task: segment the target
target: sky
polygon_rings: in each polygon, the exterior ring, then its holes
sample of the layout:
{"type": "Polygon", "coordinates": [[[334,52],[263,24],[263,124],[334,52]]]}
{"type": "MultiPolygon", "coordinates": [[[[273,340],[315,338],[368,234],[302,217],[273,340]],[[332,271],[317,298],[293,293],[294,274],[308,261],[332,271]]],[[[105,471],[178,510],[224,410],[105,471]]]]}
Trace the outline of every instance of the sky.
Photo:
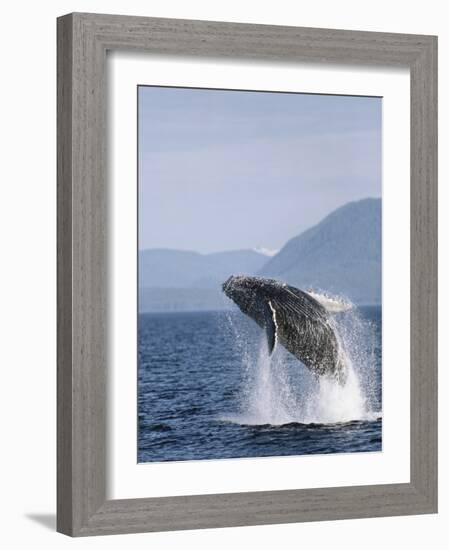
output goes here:
{"type": "Polygon", "coordinates": [[[382,98],[363,97],[140,86],[138,90],[139,249],[162,248],[191,250],[203,253],[250,248],[280,249],[287,241],[318,222],[330,212],[349,201],[381,196],[381,134],[382,98]]]}

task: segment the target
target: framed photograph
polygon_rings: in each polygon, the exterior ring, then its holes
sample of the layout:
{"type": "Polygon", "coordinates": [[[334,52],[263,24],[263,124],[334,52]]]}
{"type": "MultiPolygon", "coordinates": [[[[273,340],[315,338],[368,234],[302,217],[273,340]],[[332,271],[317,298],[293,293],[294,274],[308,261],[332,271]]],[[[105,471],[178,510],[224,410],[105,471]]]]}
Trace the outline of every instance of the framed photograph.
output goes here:
{"type": "Polygon", "coordinates": [[[437,38],[429,36],[71,13],[58,21],[58,532],[79,536],[429,513],[437,512],[437,38]]]}

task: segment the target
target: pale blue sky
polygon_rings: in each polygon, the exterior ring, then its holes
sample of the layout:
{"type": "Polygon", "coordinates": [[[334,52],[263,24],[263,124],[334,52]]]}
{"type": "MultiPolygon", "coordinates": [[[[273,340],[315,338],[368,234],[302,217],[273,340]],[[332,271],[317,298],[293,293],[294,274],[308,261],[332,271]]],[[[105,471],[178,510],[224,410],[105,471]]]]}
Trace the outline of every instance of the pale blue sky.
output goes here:
{"type": "Polygon", "coordinates": [[[205,253],[225,250],[260,247],[279,249],[291,238],[316,223],[332,210],[352,200],[381,196],[381,98],[336,96],[155,87],[139,87],[139,248],[175,248],[205,253]]]}

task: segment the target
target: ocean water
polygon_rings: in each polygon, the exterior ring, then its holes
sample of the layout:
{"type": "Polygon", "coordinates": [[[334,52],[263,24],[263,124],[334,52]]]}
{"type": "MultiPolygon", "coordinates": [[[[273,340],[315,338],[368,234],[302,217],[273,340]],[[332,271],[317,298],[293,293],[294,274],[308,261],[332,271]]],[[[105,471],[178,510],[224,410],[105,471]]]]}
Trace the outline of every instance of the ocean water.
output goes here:
{"type": "Polygon", "coordinates": [[[281,346],[276,347],[272,356],[268,356],[264,334],[256,324],[238,311],[146,314],[139,315],[138,418],[138,462],[169,461],[379,451],[382,447],[381,334],[381,307],[368,306],[335,315],[336,328],[349,365],[348,380],[344,387],[331,380],[317,378],[281,346]]]}

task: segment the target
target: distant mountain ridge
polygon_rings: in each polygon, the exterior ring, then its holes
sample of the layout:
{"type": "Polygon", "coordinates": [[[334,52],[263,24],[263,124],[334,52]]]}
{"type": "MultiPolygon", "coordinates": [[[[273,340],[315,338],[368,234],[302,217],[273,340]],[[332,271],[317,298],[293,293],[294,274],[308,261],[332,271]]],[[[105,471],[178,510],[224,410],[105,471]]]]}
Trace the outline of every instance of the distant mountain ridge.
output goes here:
{"type": "Polygon", "coordinates": [[[228,277],[235,273],[253,274],[260,270],[266,262],[267,256],[252,250],[239,250],[205,254],[189,251],[166,249],[151,249],[141,251],[139,255],[139,287],[190,288],[215,288],[228,277]]]}
{"type": "Polygon", "coordinates": [[[178,311],[216,309],[226,309],[231,305],[221,292],[221,284],[229,275],[236,274],[256,275],[275,278],[304,289],[310,287],[346,297],[358,304],[379,304],[381,300],[381,199],[364,199],[359,201],[347,203],[324,218],[321,222],[288,241],[276,255],[270,257],[253,250],[240,250],[206,254],[188,251],[163,249],[142,250],[139,254],[139,311],[178,311]]]}
{"type": "Polygon", "coordinates": [[[149,312],[211,310],[218,310],[230,308],[230,303],[221,291],[221,283],[234,273],[251,274],[257,273],[267,260],[267,256],[252,250],[240,250],[206,254],[189,251],[165,249],[142,250],[139,254],[139,312],[149,312]]]}
{"type": "Polygon", "coordinates": [[[381,303],[381,199],[364,199],[359,201],[349,203],[332,212],[319,223],[286,243],[277,255],[267,261],[258,274],[265,277],[273,277],[298,287],[306,288],[311,287],[346,296],[355,303],[376,304],[381,303]]]}

